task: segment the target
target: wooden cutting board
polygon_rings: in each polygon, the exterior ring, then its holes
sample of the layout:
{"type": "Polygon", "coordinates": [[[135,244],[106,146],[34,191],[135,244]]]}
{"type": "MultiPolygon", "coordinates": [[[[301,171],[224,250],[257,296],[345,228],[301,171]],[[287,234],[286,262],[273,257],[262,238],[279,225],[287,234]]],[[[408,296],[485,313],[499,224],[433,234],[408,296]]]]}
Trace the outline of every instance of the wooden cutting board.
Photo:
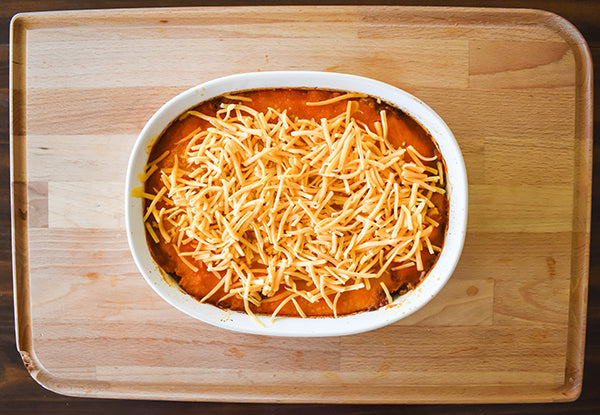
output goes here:
{"type": "Polygon", "coordinates": [[[550,13],[529,10],[369,7],[250,7],[56,12],[19,15],[13,19],[11,46],[11,130],[15,299],[18,348],[32,376],[46,388],[70,396],[267,402],[428,403],[565,401],[575,399],[581,388],[588,273],[591,179],[591,61],[585,41],[569,23],[550,13]],[[469,223],[464,253],[450,282],[430,304],[403,321],[368,333],[343,337],[303,339],[273,338],[232,333],[203,324],[170,307],[147,286],[129,254],[124,227],[124,180],[127,160],[136,136],[153,112],[177,93],[208,80],[241,71],[310,70],[343,72],[375,78],[404,89],[425,101],[447,121],[462,149],[469,174],[469,223]]]}

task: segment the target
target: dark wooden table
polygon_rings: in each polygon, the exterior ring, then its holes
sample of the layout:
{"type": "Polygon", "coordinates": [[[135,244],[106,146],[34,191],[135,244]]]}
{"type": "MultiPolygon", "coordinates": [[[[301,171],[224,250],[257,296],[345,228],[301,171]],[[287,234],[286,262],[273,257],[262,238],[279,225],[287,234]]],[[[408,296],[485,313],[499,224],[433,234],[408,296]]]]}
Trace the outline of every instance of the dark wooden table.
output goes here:
{"type": "MultiPolygon", "coordinates": [[[[4,0],[0,9],[0,81],[0,261],[0,413],[61,413],[161,414],[166,413],[244,413],[336,413],[341,412],[355,414],[371,413],[502,414],[600,414],[600,300],[600,192],[596,191],[592,197],[592,226],[585,362],[582,394],[576,402],[556,404],[494,405],[448,405],[394,406],[316,405],[246,404],[137,401],[87,399],[65,397],[45,390],[30,377],[22,362],[15,345],[11,259],[9,177],[8,59],[9,55],[9,22],[14,13],[29,11],[135,7],[276,4],[369,4],[508,7],[545,9],[561,15],[575,25],[587,40],[595,63],[595,79],[600,78],[600,1],[582,1],[556,0],[460,1],[274,1],[270,0],[256,1],[230,0],[226,1],[122,0],[4,0]]],[[[596,99],[594,107],[594,155],[593,186],[597,190],[600,180],[600,99],[596,99]]],[[[596,81],[595,96],[600,98],[600,81],[596,81]]]]}

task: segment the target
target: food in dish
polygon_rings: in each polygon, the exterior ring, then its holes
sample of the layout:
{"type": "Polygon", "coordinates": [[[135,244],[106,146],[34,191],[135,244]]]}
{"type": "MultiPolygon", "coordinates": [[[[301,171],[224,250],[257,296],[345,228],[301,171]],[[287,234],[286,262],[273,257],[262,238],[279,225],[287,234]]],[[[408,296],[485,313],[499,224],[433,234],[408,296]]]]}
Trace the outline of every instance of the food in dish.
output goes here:
{"type": "Polygon", "coordinates": [[[144,185],[137,196],[145,198],[144,217],[151,253],[159,265],[177,278],[182,289],[199,300],[246,313],[304,317],[337,316],[376,309],[392,302],[392,296],[412,289],[421,282],[435,262],[443,244],[447,221],[444,162],[434,141],[418,123],[398,109],[365,94],[320,89],[288,88],[255,90],[219,96],[186,111],[166,129],[151,150],[149,161],[140,178],[144,185]]]}

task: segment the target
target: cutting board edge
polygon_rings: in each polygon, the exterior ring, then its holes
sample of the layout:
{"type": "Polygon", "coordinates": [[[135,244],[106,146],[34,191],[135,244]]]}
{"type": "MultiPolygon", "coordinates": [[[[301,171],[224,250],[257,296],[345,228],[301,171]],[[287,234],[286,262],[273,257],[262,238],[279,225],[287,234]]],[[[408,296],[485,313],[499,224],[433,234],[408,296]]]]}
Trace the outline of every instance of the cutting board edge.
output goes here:
{"type": "Polygon", "coordinates": [[[570,46],[576,63],[576,108],[575,135],[582,144],[575,153],[576,163],[578,167],[574,195],[573,258],[571,276],[568,338],[565,373],[565,391],[572,402],[580,396],[582,390],[586,326],[591,228],[593,154],[593,69],[591,52],[585,39],[579,30],[565,18],[550,12],[542,12],[548,26],[555,30],[570,46]]]}
{"type": "Polygon", "coordinates": [[[64,396],[107,399],[159,400],[172,401],[251,403],[300,403],[333,404],[339,403],[364,405],[369,404],[498,404],[572,402],[579,397],[580,389],[577,385],[565,386],[537,385],[507,385],[463,386],[458,394],[455,387],[424,386],[409,388],[402,387],[388,388],[383,393],[380,388],[371,390],[362,385],[347,386],[341,384],[335,388],[325,389],[321,386],[292,388],[288,393],[275,392],[269,385],[202,385],[204,392],[198,392],[198,386],[173,393],[173,384],[167,388],[161,384],[131,384],[126,382],[86,381],[62,378],[54,375],[39,362],[34,351],[19,351],[30,376],[44,389],[64,396]],[[352,389],[353,393],[348,394],[348,389],[352,389]]]}

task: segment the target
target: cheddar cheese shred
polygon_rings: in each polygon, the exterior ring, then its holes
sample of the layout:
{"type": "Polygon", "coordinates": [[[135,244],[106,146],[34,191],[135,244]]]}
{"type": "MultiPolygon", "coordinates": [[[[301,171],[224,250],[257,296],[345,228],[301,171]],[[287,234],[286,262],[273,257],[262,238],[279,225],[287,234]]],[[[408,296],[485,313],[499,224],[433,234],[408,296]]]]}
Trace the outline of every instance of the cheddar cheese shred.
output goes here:
{"type": "Polygon", "coordinates": [[[254,314],[268,309],[273,320],[284,308],[300,317],[312,316],[307,305],[318,303],[334,317],[340,314],[338,309],[351,291],[379,290],[385,304],[393,301],[389,281],[382,278],[397,270],[411,268],[421,276],[441,249],[441,237],[433,241],[432,233],[443,234],[444,219],[440,218],[445,196],[443,162],[438,153],[425,155],[412,145],[393,145],[387,137],[392,134],[389,108],[376,111],[376,121],[369,124],[358,116],[366,96],[352,93],[336,94],[327,99],[305,102],[313,111],[337,104],[340,112],[320,118],[299,118],[284,108],[273,105],[264,110],[254,109],[252,94],[238,93],[222,97],[212,111],[188,110],[182,118],[194,118],[197,126],[179,141],[180,151],[163,151],[151,160],[141,176],[146,182],[144,219],[151,244],[166,247],[157,257],[176,256],[179,263],[171,272],[194,275],[201,269],[215,284],[204,288],[199,299],[219,305],[234,302],[260,324],[254,314]],[[424,256],[431,259],[424,265],[424,256]]]}

